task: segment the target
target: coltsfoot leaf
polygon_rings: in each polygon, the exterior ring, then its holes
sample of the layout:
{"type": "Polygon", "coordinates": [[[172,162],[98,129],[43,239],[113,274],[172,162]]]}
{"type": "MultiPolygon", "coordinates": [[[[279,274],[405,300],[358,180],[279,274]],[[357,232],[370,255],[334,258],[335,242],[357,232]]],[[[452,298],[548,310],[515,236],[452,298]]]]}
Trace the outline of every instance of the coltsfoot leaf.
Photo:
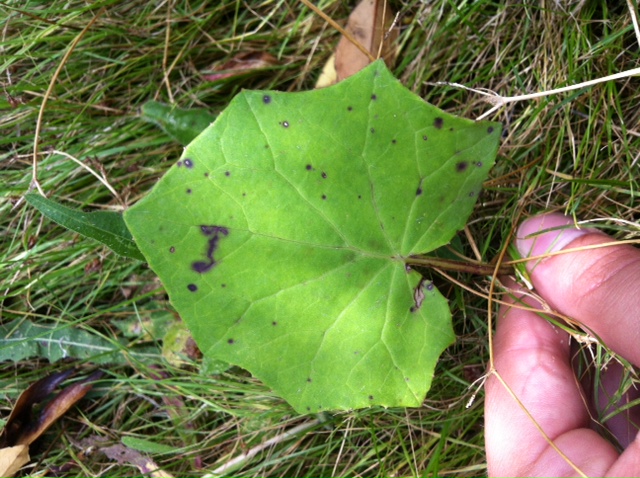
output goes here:
{"type": "Polygon", "coordinates": [[[147,196],[125,213],[125,219],[141,251],[164,283],[173,302],[205,355],[244,367],[279,393],[301,413],[372,406],[420,406],[429,388],[438,357],[454,340],[448,303],[432,284],[404,265],[407,256],[428,252],[448,242],[465,224],[496,155],[502,127],[498,123],[476,122],[454,117],[424,102],[394,79],[382,62],[377,62],[334,87],[302,93],[245,91],[238,95],[212,125],[185,149],[183,156],[147,196]]]}

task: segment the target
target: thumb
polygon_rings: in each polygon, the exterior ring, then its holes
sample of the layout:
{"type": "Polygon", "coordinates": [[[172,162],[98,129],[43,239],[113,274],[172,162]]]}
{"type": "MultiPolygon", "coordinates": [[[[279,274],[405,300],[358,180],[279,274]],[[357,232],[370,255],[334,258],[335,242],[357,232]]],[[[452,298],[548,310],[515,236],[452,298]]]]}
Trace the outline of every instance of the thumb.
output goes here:
{"type": "MultiPolygon", "coordinates": [[[[536,291],[556,310],[579,321],[588,329],[597,334],[606,345],[640,367],[640,350],[637,346],[640,340],[640,250],[628,245],[617,244],[600,248],[583,250],[553,256],[528,262],[527,267],[536,291]]],[[[530,218],[521,225],[517,232],[516,247],[523,257],[531,257],[570,248],[575,249],[615,241],[610,237],[593,229],[576,229],[572,219],[559,213],[552,213],[530,218]]]]}

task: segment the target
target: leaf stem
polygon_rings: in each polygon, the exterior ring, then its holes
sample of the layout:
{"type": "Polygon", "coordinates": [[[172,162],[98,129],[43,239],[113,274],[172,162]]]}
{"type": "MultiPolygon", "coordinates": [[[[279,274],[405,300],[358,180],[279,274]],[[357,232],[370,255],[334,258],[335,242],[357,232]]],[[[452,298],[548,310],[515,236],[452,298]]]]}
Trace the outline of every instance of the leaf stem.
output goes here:
{"type": "Polygon", "coordinates": [[[477,263],[465,261],[460,261],[429,256],[419,255],[415,255],[407,258],[405,262],[408,266],[436,267],[444,270],[471,273],[471,274],[492,276],[496,274],[501,275],[513,274],[513,265],[503,264],[496,268],[495,264],[483,263],[477,263]]]}

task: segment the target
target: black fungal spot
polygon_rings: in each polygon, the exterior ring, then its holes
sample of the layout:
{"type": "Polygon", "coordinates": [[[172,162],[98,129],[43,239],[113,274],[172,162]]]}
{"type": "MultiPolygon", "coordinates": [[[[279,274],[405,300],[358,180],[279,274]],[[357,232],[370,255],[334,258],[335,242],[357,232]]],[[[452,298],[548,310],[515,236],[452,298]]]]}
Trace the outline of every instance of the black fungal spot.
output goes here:
{"type": "Polygon", "coordinates": [[[375,133],[375,129],[373,128],[371,128],[370,131],[371,133],[375,133]]]}
{"type": "Polygon", "coordinates": [[[468,197],[473,197],[475,196],[475,192],[474,191],[470,191],[472,192],[469,192],[468,197]]]}
{"type": "Polygon", "coordinates": [[[371,99],[375,101],[376,99],[377,101],[377,96],[376,94],[372,94],[371,97],[371,99]]]}
{"type": "Polygon", "coordinates": [[[183,162],[184,166],[187,168],[191,169],[194,165],[192,160],[190,159],[184,159],[183,162]]]}
{"type": "Polygon", "coordinates": [[[326,179],[327,178],[327,174],[324,172],[322,172],[321,175],[323,179],[326,179]]]}
{"type": "Polygon", "coordinates": [[[483,166],[483,163],[480,161],[479,161],[475,163],[475,166],[479,168],[483,166]]]}
{"type": "Polygon", "coordinates": [[[353,109],[353,107],[352,106],[348,106],[347,109],[348,111],[352,111],[353,109]]]}
{"type": "Polygon", "coordinates": [[[204,175],[204,177],[209,177],[209,173],[207,172],[205,172],[204,175]]]}
{"type": "Polygon", "coordinates": [[[243,192],[242,195],[244,198],[246,196],[246,192],[243,192]]]}
{"type": "Polygon", "coordinates": [[[321,197],[323,200],[326,200],[327,196],[323,194],[321,197]]]}
{"type": "Polygon", "coordinates": [[[434,123],[433,123],[435,128],[440,129],[443,127],[443,122],[444,124],[443,118],[439,117],[437,117],[434,119],[434,123]]]}
{"type": "Polygon", "coordinates": [[[187,287],[189,291],[194,292],[198,290],[198,287],[194,284],[188,284],[187,287]]]}
{"type": "Polygon", "coordinates": [[[187,194],[191,194],[192,192],[192,190],[191,189],[187,189],[186,192],[187,194]]]}
{"type": "Polygon", "coordinates": [[[416,196],[420,196],[423,192],[422,188],[420,187],[418,187],[416,191],[416,196]]]}
{"type": "Polygon", "coordinates": [[[283,127],[287,128],[289,127],[289,123],[288,121],[284,121],[281,123],[283,127]]]}
{"type": "Polygon", "coordinates": [[[374,396],[372,395],[370,395],[368,396],[369,400],[373,400],[374,398],[374,396]]]}
{"type": "Polygon", "coordinates": [[[226,288],[226,284],[224,283],[222,283],[221,286],[221,288],[226,288]]]}
{"type": "Polygon", "coordinates": [[[231,338],[227,340],[227,343],[230,344],[234,344],[235,342],[236,341],[232,338],[231,338]]]}
{"type": "Polygon", "coordinates": [[[425,286],[428,291],[432,291],[434,288],[434,284],[431,282],[430,282],[425,285],[427,286],[425,286]]]}
{"type": "Polygon", "coordinates": [[[182,165],[182,161],[178,161],[177,164],[178,167],[181,167],[182,165]]]}
{"type": "Polygon", "coordinates": [[[409,309],[411,313],[413,313],[418,309],[414,306],[411,306],[410,309],[409,309]]]}
{"type": "Polygon", "coordinates": [[[487,129],[487,133],[489,134],[493,133],[494,129],[492,126],[489,126],[487,129]]]}
{"type": "Polygon", "coordinates": [[[169,250],[170,253],[175,253],[175,247],[173,246],[171,246],[169,250]]]}
{"type": "Polygon", "coordinates": [[[465,161],[461,161],[456,164],[456,171],[459,172],[464,172],[467,168],[468,167],[468,163],[465,161]]]}
{"type": "Polygon", "coordinates": [[[360,195],[358,195],[358,199],[362,199],[362,196],[360,195]]]}
{"type": "Polygon", "coordinates": [[[231,172],[230,174],[230,171],[225,171],[225,176],[228,176],[226,177],[230,176],[231,172]]]}
{"type": "Polygon", "coordinates": [[[428,139],[427,135],[423,135],[422,139],[425,141],[429,140],[428,139]]]}
{"type": "Polygon", "coordinates": [[[452,128],[451,126],[449,129],[450,132],[453,132],[454,130],[453,126],[452,128]]]}
{"type": "Polygon", "coordinates": [[[392,144],[396,144],[397,142],[396,138],[395,140],[394,138],[392,141],[392,144]]]}
{"type": "Polygon", "coordinates": [[[209,271],[216,265],[216,261],[214,258],[214,254],[218,246],[221,236],[228,236],[229,231],[226,227],[213,225],[200,225],[201,232],[206,236],[211,238],[208,241],[208,247],[206,253],[206,260],[202,261],[197,261],[192,263],[192,270],[201,274],[209,271]]]}
{"type": "Polygon", "coordinates": [[[313,169],[311,164],[307,164],[306,166],[306,170],[310,171],[311,170],[313,169]]]}
{"type": "Polygon", "coordinates": [[[307,406],[306,409],[308,411],[312,410],[310,408],[310,407],[307,406]]]}
{"type": "Polygon", "coordinates": [[[275,321],[273,321],[272,324],[273,326],[277,326],[277,322],[275,321]]]}
{"type": "Polygon", "coordinates": [[[309,383],[313,382],[312,381],[312,380],[310,377],[305,380],[309,383]]]}
{"type": "Polygon", "coordinates": [[[263,103],[265,104],[270,104],[272,99],[270,95],[264,95],[263,98],[263,103]]]}

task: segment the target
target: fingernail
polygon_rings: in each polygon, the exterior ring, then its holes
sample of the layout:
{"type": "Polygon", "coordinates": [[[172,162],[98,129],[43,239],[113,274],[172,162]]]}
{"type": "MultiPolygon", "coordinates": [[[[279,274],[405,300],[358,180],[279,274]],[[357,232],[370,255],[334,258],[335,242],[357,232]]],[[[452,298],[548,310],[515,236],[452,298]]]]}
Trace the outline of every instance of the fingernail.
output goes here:
{"type": "Polygon", "coordinates": [[[542,255],[546,253],[559,251],[571,242],[582,236],[593,232],[594,230],[590,228],[576,229],[573,218],[559,213],[549,213],[530,218],[523,222],[519,228],[516,237],[516,246],[518,250],[523,257],[529,257],[542,255]]]}

